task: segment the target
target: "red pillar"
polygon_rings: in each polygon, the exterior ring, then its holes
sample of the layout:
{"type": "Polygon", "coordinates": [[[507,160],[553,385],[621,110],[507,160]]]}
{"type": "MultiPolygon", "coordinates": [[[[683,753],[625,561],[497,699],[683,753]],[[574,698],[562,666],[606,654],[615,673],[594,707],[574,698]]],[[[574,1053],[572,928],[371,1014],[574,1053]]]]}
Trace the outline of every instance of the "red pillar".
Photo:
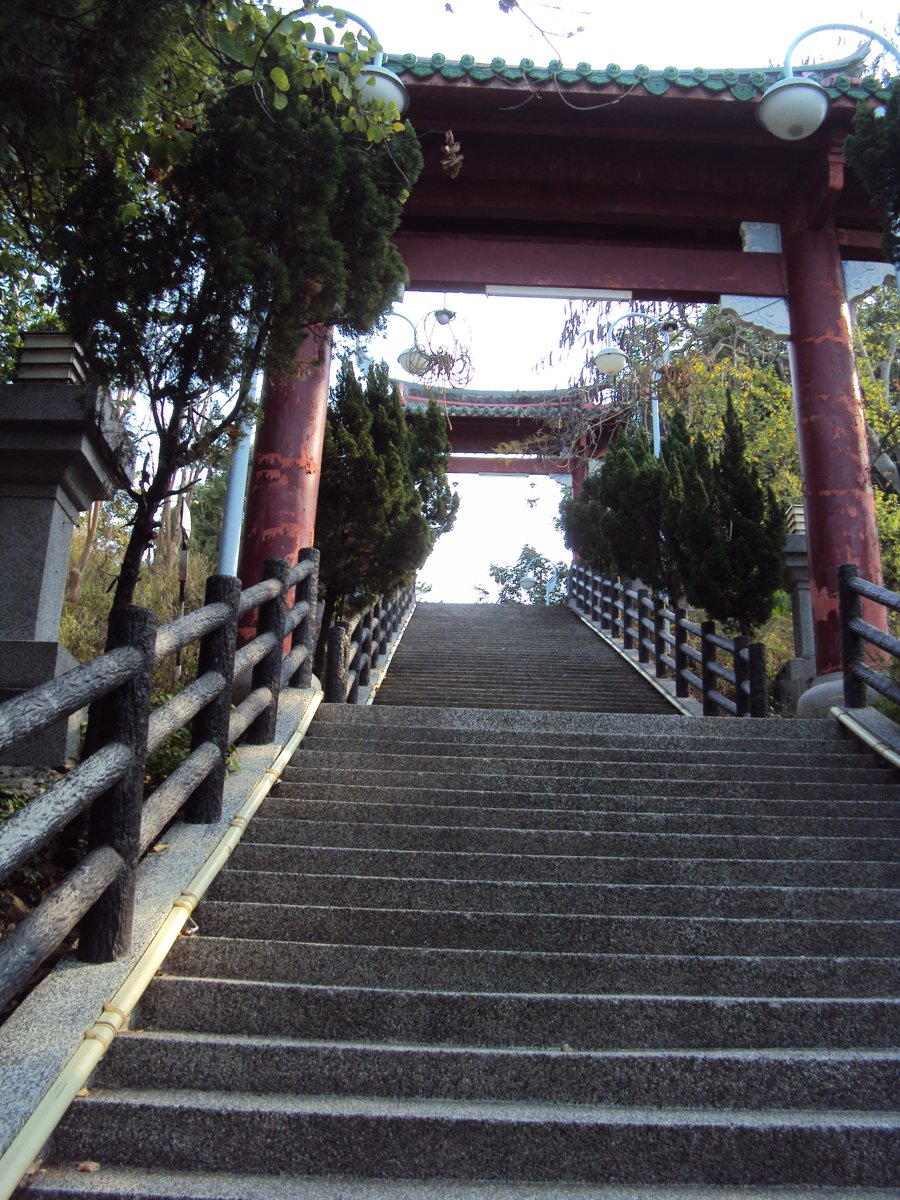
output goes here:
{"type": "MultiPolygon", "coordinates": [[[[265,558],[279,557],[295,563],[299,549],[313,545],[313,541],[327,406],[332,339],[330,329],[313,330],[301,347],[295,372],[268,378],[264,387],[261,417],[257,431],[246,507],[239,573],[244,588],[260,581],[265,558]]],[[[252,631],[241,628],[242,641],[252,631]]]]}
{"type": "Polygon", "coordinates": [[[577,459],[573,464],[571,471],[572,489],[573,497],[577,497],[581,492],[588,474],[588,464],[586,459],[577,459]]]}
{"type": "MultiPolygon", "coordinates": [[[[841,662],[837,591],[837,567],[844,562],[856,562],[863,576],[880,584],[882,575],[862,404],[852,345],[850,318],[836,233],[830,218],[816,230],[800,219],[784,230],[791,329],[792,372],[797,431],[804,498],[817,675],[838,671],[841,662]]],[[[867,611],[867,619],[884,628],[884,612],[867,611]]]]}

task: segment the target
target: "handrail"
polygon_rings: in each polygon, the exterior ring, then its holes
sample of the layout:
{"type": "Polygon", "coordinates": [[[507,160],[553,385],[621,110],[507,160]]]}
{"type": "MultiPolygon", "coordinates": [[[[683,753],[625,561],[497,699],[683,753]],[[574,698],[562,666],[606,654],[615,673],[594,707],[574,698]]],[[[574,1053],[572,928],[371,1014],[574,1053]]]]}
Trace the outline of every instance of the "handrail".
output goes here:
{"type": "Polygon", "coordinates": [[[886,657],[895,662],[900,658],[900,640],[863,619],[863,598],[894,613],[900,613],[900,594],[860,577],[856,564],[845,564],[838,567],[838,583],[843,669],[844,700],[847,708],[863,708],[867,706],[867,689],[870,688],[893,703],[900,705],[900,685],[891,678],[887,671],[865,662],[866,645],[875,647],[882,653],[877,657],[883,664],[886,657]]]}
{"type": "Polygon", "coordinates": [[[330,629],[326,649],[326,675],[324,685],[324,701],[334,703],[359,703],[360,688],[369,686],[371,674],[385,653],[405,614],[415,600],[415,587],[411,586],[398,592],[392,597],[382,597],[371,608],[347,621],[336,622],[330,629]]]}
{"type": "Polygon", "coordinates": [[[30,690],[0,704],[0,751],[5,751],[26,737],[42,730],[62,717],[69,716],[121,686],[140,666],[140,657],[133,648],[123,647],[107,653],[79,668],[69,671],[30,690]]]}
{"type": "Polygon", "coordinates": [[[76,816],[89,814],[89,850],[73,872],[0,943],[0,1009],[4,1006],[80,921],[79,956],[93,962],[108,961],[126,952],[131,939],[131,912],[137,862],[177,813],[198,824],[220,819],[228,748],[239,737],[258,745],[273,741],[281,687],[310,687],[316,631],[319,554],[308,548],[293,567],[280,558],[266,561],[263,581],[245,590],[233,576],[210,576],[203,607],[159,628],[150,611],[132,606],[112,612],[107,653],[0,705],[0,750],[5,750],[90,704],[90,712],[83,759],[75,769],[0,825],[0,880],[23,864],[76,816]],[[153,712],[150,707],[153,668],[169,655],[199,642],[197,678],[153,712]],[[147,754],[184,727],[190,728],[191,750],[184,762],[144,800],[143,788],[147,754]],[[236,652],[238,616],[258,608],[257,636],[236,652]],[[232,711],[233,682],[241,669],[252,671],[250,694],[232,711]]]}
{"type": "Polygon", "coordinates": [[[653,664],[656,679],[674,678],[676,698],[687,698],[692,690],[699,693],[705,717],[720,715],[766,717],[768,709],[764,646],[741,636],[733,640],[718,633],[714,621],[692,622],[682,607],[670,608],[664,596],[614,580],[581,563],[573,561],[569,576],[569,607],[613,639],[621,641],[624,650],[637,651],[639,665],[653,664]],[[729,656],[730,665],[716,658],[720,651],[729,656]],[[733,695],[725,694],[718,683],[726,683],[733,695]]]}

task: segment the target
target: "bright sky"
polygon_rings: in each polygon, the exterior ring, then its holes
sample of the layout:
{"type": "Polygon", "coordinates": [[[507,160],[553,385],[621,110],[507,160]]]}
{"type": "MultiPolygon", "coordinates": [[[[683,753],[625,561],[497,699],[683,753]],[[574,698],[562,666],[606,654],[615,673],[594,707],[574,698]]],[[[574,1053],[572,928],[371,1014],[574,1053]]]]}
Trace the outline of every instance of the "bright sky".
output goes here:
{"type": "MultiPolygon", "coordinates": [[[[642,0],[637,4],[592,0],[521,0],[521,12],[502,13],[496,0],[355,0],[389,53],[443,54],[452,59],[469,53],[485,63],[498,56],[514,63],[527,56],[542,65],[557,57],[570,66],[586,60],[598,67],[614,61],[623,66],[745,68],[782,63],[789,44],[803,31],[827,23],[852,23],[873,29],[897,44],[897,0],[836,3],[831,0],[680,0],[642,0]],[[528,15],[549,34],[549,43],[527,19],[528,15]]],[[[526,541],[554,561],[570,557],[553,525],[561,489],[549,479],[457,475],[461,506],[455,530],[441,539],[419,577],[432,586],[429,600],[466,601],[478,599],[474,585],[492,587],[487,573],[491,562],[513,563],[526,541]]],[[[506,390],[565,387],[576,368],[559,355],[558,341],[566,303],[559,301],[447,295],[445,305],[455,311],[476,369],[470,388],[506,390]],[[552,352],[557,361],[550,369],[545,360],[552,352]]],[[[840,57],[860,44],[853,33],[822,33],[805,40],[794,56],[794,64],[840,57]]],[[[370,354],[386,360],[396,378],[410,378],[397,366],[397,354],[412,344],[412,331],[405,321],[390,318],[386,334],[371,341],[370,354]]],[[[417,325],[428,311],[444,304],[443,294],[409,294],[394,308],[417,325]]]]}
{"type": "MultiPolygon", "coordinates": [[[[707,68],[752,67],[781,62],[788,45],[802,31],[821,24],[845,22],[867,26],[890,38],[897,22],[897,6],[890,0],[849,0],[845,4],[827,0],[641,0],[633,5],[616,0],[521,0],[522,13],[503,14],[495,0],[358,0],[360,13],[371,23],[389,53],[414,52],[424,57],[438,51],[453,59],[469,52],[482,62],[500,55],[513,63],[526,56],[543,65],[556,56],[569,66],[584,60],[600,67],[611,61],[629,67],[644,63],[652,68],[703,66],[707,68]],[[529,23],[526,15],[551,33],[552,50],[529,23]]],[[[841,35],[855,45],[852,35],[832,34],[804,42],[799,54],[816,57],[839,53],[841,35]]]]}

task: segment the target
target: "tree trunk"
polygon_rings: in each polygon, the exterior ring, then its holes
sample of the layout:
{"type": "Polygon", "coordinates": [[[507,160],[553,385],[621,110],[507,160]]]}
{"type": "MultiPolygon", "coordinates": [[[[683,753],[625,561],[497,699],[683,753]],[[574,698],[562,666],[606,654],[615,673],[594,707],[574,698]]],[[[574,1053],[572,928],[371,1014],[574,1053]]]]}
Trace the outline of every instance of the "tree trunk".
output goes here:
{"type": "Polygon", "coordinates": [[[102,501],[94,500],[87,511],[85,534],[85,540],[80,552],[71,562],[67,578],[66,595],[66,603],[75,605],[80,599],[81,590],[83,583],[84,572],[91,553],[94,549],[102,507],[102,501]]]}

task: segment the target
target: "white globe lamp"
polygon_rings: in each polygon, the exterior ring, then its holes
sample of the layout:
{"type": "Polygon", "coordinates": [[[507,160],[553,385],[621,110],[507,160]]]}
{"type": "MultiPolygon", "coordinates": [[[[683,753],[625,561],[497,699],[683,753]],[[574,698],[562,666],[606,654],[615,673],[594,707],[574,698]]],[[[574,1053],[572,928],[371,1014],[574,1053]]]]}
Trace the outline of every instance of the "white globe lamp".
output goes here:
{"type": "Polygon", "coordinates": [[[782,140],[801,140],[810,136],[818,130],[826,118],[830,104],[830,98],[826,89],[816,81],[800,77],[791,76],[780,80],[767,89],[757,107],[757,117],[760,123],[768,132],[782,140]]]}

